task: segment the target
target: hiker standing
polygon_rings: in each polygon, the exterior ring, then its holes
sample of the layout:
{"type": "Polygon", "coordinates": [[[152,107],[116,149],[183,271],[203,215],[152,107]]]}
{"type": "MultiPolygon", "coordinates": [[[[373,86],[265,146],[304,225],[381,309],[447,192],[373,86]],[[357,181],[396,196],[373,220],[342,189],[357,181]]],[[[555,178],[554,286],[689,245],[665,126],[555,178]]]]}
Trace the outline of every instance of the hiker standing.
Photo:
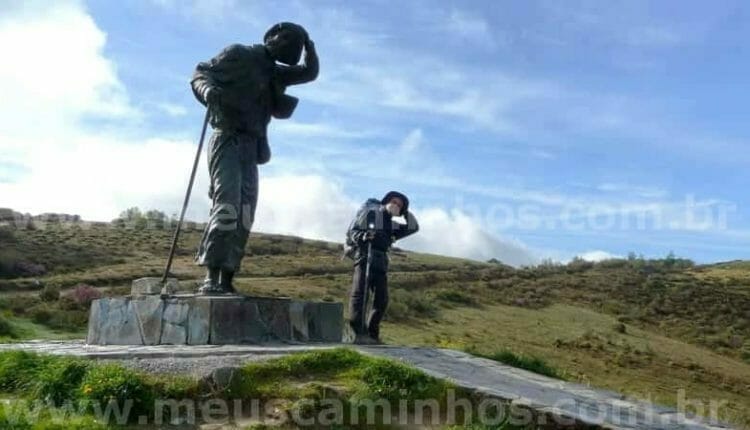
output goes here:
{"type": "Polygon", "coordinates": [[[367,200],[358,211],[347,232],[346,242],[348,247],[347,255],[354,259],[354,271],[349,306],[349,322],[357,338],[354,342],[367,343],[380,343],[380,325],[388,304],[387,274],[388,268],[388,251],[394,242],[417,232],[419,228],[416,218],[408,209],[409,201],[405,195],[396,191],[390,191],[380,200],[372,198],[367,200]],[[372,310],[365,316],[368,295],[372,297],[372,310]],[[404,216],[405,224],[394,222],[392,217],[404,216]]]}

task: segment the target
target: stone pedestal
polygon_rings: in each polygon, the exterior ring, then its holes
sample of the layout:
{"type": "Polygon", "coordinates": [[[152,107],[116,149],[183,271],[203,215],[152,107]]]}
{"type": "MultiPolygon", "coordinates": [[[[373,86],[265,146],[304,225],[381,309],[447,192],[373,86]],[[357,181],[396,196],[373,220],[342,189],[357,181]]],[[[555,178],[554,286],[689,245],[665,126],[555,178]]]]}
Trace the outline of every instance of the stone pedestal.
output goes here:
{"type": "Polygon", "coordinates": [[[252,297],[246,296],[206,296],[189,294],[172,296],[146,295],[99,299],[92,302],[89,320],[87,343],[103,345],[147,345],[170,344],[178,345],[225,344],[243,344],[321,342],[341,342],[343,330],[343,307],[341,303],[299,301],[283,298],[252,297]]]}

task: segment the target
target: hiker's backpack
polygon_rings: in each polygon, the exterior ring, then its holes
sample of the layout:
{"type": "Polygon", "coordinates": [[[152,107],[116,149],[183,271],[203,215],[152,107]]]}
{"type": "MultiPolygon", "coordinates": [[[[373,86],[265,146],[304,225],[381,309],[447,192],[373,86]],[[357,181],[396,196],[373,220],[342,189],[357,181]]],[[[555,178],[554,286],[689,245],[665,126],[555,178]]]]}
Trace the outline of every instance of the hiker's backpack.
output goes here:
{"type": "MultiPolygon", "coordinates": [[[[344,251],[344,256],[354,259],[354,254],[358,245],[357,241],[355,237],[358,232],[363,232],[368,230],[368,214],[374,214],[381,208],[381,203],[378,199],[370,198],[358,209],[355,217],[350,224],[347,230],[344,251]]],[[[369,222],[373,222],[372,218],[369,222]]]]}

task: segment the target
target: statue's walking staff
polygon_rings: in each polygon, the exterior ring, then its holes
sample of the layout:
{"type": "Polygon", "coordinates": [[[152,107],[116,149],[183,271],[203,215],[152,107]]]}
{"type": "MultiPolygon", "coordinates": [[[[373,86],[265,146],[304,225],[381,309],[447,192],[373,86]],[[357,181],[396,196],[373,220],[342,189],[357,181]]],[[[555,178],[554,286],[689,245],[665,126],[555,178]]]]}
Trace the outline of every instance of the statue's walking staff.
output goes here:
{"type": "Polygon", "coordinates": [[[181,228],[189,201],[197,169],[204,142],[210,115],[210,107],[206,111],[205,118],[202,127],[198,148],[195,157],[188,185],[184,199],[178,223],[175,229],[169,254],[163,275],[161,280],[161,284],[165,284],[170,271],[177,245],[181,228]]]}
{"type": "Polygon", "coordinates": [[[368,329],[368,324],[367,322],[370,306],[368,306],[369,296],[369,289],[370,291],[372,281],[371,276],[373,253],[372,241],[375,233],[376,212],[370,210],[367,215],[367,237],[371,239],[368,241],[366,262],[365,275],[365,287],[363,292],[362,309],[362,324],[361,329],[363,334],[367,333],[368,329]]]}

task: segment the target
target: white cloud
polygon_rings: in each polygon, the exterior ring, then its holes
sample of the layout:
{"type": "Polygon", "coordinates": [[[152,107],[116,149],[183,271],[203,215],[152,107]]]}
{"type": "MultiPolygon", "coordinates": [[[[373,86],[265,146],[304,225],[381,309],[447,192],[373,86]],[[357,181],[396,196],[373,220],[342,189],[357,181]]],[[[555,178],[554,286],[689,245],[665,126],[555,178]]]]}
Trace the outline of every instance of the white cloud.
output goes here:
{"type": "Polygon", "coordinates": [[[416,128],[409,132],[409,133],[403,140],[400,145],[400,149],[402,152],[409,153],[413,152],[417,150],[422,146],[424,142],[424,138],[422,130],[420,128],[416,128]]]}
{"type": "Polygon", "coordinates": [[[174,117],[178,117],[185,116],[188,112],[186,107],[182,105],[173,103],[163,102],[156,105],[158,109],[162,111],[168,115],[174,117]]]}
{"type": "Polygon", "coordinates": [[[480,222],[457,210],[448,211],[436,208],[426,208],[415,212],[419,215],[420,231],[415,235],[405,239],[402,244],[404,248],[450,256],[470,258],[480,260],[487,260],[495,258],[506,264],[517,266],[534,264],[537,260],[525,245],[517,241],[500,239],[483,230],[480,222]]]}
{"type": "MultiPolygon", "coordinates": [[[[175,212],[179,207],[181,196],[185,189],[194,154],[194,147],[187,142],[153,139],[142,142],[134,142],[106,136],[69,136],[64,145],[50,145],[42,151],[37,151],[24,158],[30,172],[14,182],[0,184],[0,192],[3,196],[3,204],[25,212],[37,213],[50,211],[77,214],[92,220],[110,220],[126,207],[159,208],[169,213],[175,212]]],[[[200,169],[196,192],[207,189],[205,169],[200,169]]],[[[194,203],[191,215],[203,215],[207,209],[206,204],[199,212],[194,203]]]]}
{"type": "Polygon", "coordinates": [[[462,10],[453,9],[448,16],[445,25],[446,29],[452,36],[456,36],[474,44],[491,48],[495,46],[495,42],[491,30],[490,26],[484,18],[474,15],[462,10]]]}
{"type": "Polygon", "coordinates": [[[304,123],[291,120],[286,121],[278,121],[273,124],[273,133],[283,137],[325,138],[342,139],[356,139],[370,137],[376,134],[374,131],[366,130],[353,130],[327,123],[304,123]]]}
{"type": "Polygon", "coordinates": [[[497,133],[514,133],[518,125],[512,114],[514,109],[555,97],[559,91],[555,86],[543,81],[518,78],[496,70],[481,69],[463,65],[459,67],[446,63],[444,59],[404,52],[395,49],[379,50],[375,48],[368,51],[368,59],[329,66],[315,85],[299,92],[317,103],[330,106],[366,107],[369,111],[378,106],[377,114],[384,116],[398,112],[424,116],[425,122],[448,121],[455,126],[477,126],[497,133]]]}
{"type": "Polygon", "coordinates": [[[51,129],[67,127],[70,121],[75,121],[82,115],[110,116],[119,117],[136,115],[137,111],[130,106],[125,89],[117,77],[114,64],[101,54],[106,41],[106,34],[98,28],[91,17],[75,2],[29,2],[6,11],[0,19],[0,56],[8,61],[0,70],[0,91],[3,95],[3,102],[0,106],[0,132],[5,139],[10,135],[21,135],[25,136],[49,133],[51,129]]]}
{"type": "MultiPolygon", "coordinates": [[[[77,1],[52,3],[31,1],[18,4],[5,12],[0,19],[0,57],[10,60],[0,71],[0,94],[4,95],[0,108],[0,145],[5,161],[21,167],[24,172],[24,180],[35,181],[45,177],[49,183],[47,190],[32,188],[26,193],[21,193],[23,200],[38,200],[51,197],[50,191],[58,184],[85,171],[86,152],[80,144],[92,138],[78,131],[79,122],[85,117],[125,119],[138,119],[140,114],[129,102],[126,90],[117,77],[115,65],[101,54],[107,38],[77,1]],[[59,154],[76,156],[59,158],[59,154]],[[69,164],[59,164],[65,158],[69,164]],[[47,175],[52,170],[57,175],[47,175]]],[[[28,201],[11,200],[13,193],[6,189],[3,195],[6,204],[28,204],[28,201]]],[[[91,177],[81,186],[86,186],[93,181],[91,177]]]]}
{"type": "Polygon", "coordinates": [[[584,260],[593,262],[597,262],[609,259],[622,258],[622,256],[610,253],[606,251],[600,250],[594,250],[581,253],[578,257],[584,260]]]}
{"type": "Polygon", "coordinates": [[[28,2],[4,15],[0,22],[0,56],[16,60],[10,66],[0,68],[0,92],[4,95],[0,108],[0,147],[7,161],[21,167],[25,174],[9,178],[0,185],[4,205],[34,213],[49,211],[76,213],[90,219],[107,220],[117,215],[126,206],[163,207],[179,201],[179,190],[184,189],[195,146],[184,142],[157,138],[135,141],[111,131],[90,131],[80,125],[86,117],[102,117],[128,123],[141,115],[131,106],[127,92],[117,75],[115,64],[103,55],[106,36],[79,2],[28,2]]]}
{"type": "Polygon", "coordinates": [[[340,183],[325,178],[319,175],[307,175],[295,176],[289,175],[261,179],[258,208],[256,214],[256,229],[265,232],[296,235],[311,238],[342,242],[348,225],[359,204],[346,196],[340,183]]]}

